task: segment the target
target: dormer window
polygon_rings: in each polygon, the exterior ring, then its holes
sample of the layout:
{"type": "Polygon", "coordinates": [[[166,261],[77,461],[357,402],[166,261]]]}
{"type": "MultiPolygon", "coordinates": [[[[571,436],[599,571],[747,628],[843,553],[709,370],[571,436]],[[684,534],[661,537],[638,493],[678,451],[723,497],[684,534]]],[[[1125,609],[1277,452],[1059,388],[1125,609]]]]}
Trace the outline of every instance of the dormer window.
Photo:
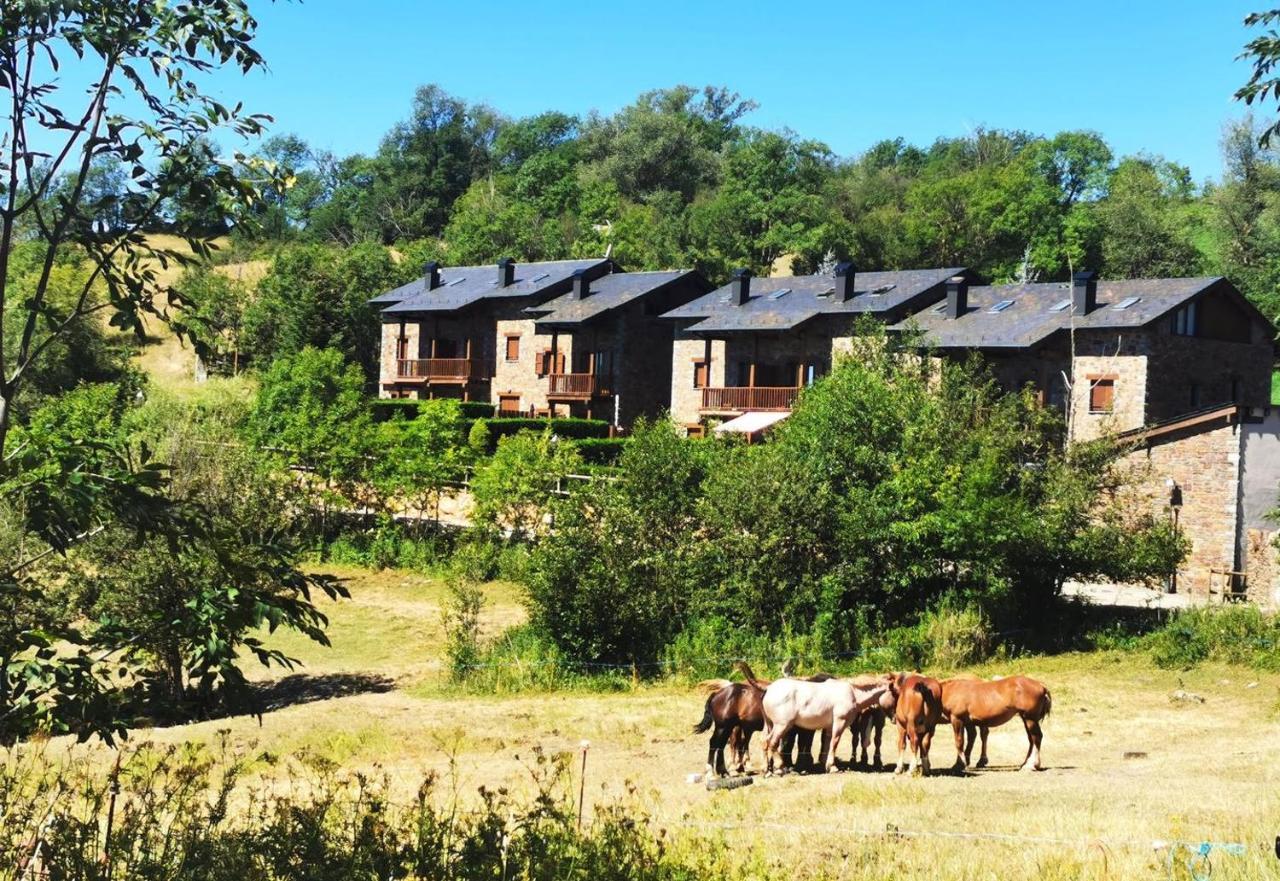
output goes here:
{"type": "Polygon", "coordinates": [[[1183,336],[1196,336],[1198,331],[1197,310],[1197,303],[1192,301],[1179,308],[1173,315],[1173,334],[1183,336]]]}

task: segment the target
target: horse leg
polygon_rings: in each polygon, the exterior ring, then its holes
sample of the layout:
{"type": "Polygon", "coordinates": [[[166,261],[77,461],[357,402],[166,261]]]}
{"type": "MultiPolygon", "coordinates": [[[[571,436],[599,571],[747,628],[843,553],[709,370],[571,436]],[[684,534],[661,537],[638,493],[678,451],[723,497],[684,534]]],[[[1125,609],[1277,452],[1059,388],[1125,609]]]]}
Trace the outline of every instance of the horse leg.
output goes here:
{"type": "Polygon", "coordinates": [[[1042,770],[1040,751],[1040,747],[1042,740],[1042,733],[1039,722],[1028,718],[1024,719],[1029,741],[1029,749],[1027,758],[1024,762],[1021,770],[1037,771],[1042,770]]]}
{"type": "Polygon", "coordinates": [[[877,771],[883,766],[881,750],[883,732],[885,725],[885,720],[882,716],[878,715],[871,721],[874,728],[874,767],[877,771]]]}
{"type": "Polygon", "coordinates": [[[931,770],[929,756],[934,730],[928,729],[924,733],[920,741],[921,761],[922,775],[927,777],[931,770]]]}
{"type": "Polygon", "coordinates": [[[908,733],[908,742],[910,750],[910,763],[908,769],[908,774],[913,776],[916,772],[919,758],[919,748],[920,742],[918,730],[913,726],[908,733]]]}
{"type": "Polygon", "coordinates": [[[740,750],[738,757],[737,773],[744,776],[747,772],[747,768],[750,758],[750,743],[754,732],[750,729],[739,726],[740,746],[740,750]]]}
{"type": "Polygon", "coordinates": [[[860,766],[867,767],[870,763],[870,749],[872,720],[872,714],[868,714],[863,717],[855,744],[855,752],[858,752],[860,757],[856,763],[860,766]]]}
{"type": "Polygon", "coordinates": [[[894,773],[897,774],[902,774],[904,770],[904,754],[907,744],[907,732],[905,727],[898,725],[898,753],[894,773]]]}
{"type": "Polygon", "coordinates": [[[824,740],[830,739],[829,747],[825,752],[824,768],[828,774],[835,770],[835,761],[837,749],[847,723],[842,719],[833,719],[833,725],[823,730],[824,740]]]}
{"type": "Polygon", "coordinates": [[[952,716],[951,721],[956,749],[956,759],[952,769],[963,772],[968,764],[964,750],[965,746],[965,721],[957,714],[952,716]]]}
{"type": "Polygon", "coordinates": [[[970,721],[965,726],[966,741],[964,759],[965,766],[967,767],[971,764],[972,758],[972,753],[976,738],[978,728],[977,724],[970,721]]]}
{"type": "Polygon", "coordinates": [[[716,726],[712,739],[708,765],[708,776],[727,776],[727,771],[724,754],[725,748],[734,730],[732,723],[721,723],[716,726]]]}
{"type": "Polygon", "coordinates": [[[978,768],[983,768],[988,765],[987,744],[989,732],[989,726],[985,725],[979,725],[978,729],[981,742],[981,753],[977,765],[978,768]]]}

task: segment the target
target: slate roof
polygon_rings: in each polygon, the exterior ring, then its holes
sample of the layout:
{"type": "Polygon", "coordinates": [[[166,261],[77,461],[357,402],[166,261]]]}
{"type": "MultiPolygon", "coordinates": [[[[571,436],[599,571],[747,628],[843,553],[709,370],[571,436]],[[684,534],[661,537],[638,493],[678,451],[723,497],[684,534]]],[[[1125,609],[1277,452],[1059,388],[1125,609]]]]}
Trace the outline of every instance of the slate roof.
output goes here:
{"type": "Polygon", "coordinates": [[[370,299],[370,303],[383,306],[382,315],[393,316],[414,313],[455,312],[482,300],[534,296],[568,280],[577,269],[590,269],[610,265],[605,257],[579,260],[549,261],[515,264],[515,283],[504,287],[497,286],[497,265],[443,267],[440,271],[441,285],[430,292],[425,289],[425,276],[370,299]]]}
{"type": "Polygon", "coordinates": [[[643,272],[617,272],[602,276],[590,282],[588,296],[584,299],[576,299],[572,291],[542,304],[526,307],[526,312],[539,315],[538,322],[539,326],[571,327],[583,324],[685,278],[691,278],[705,290],[711,286],[693,269],[643,272]]]}
{"type": "Polygon", "coordinates": [[[924,332],[926,344],[940,348],[1030,348],[1073,325],[1077,330],[1142,327],[1159,318],[1224,280],[1219,277],[1097,281],[1097,307],[1086,316],[1073,316],[1071,308],[1072,285],[1068,282],[969,287],[966,313],[956,319],[948,319],[936,306],[928,308],[893,326],[891,330],[902,331],[914,326],[924,332]],[[990,310],[992,306],[1006,300],[1013,302],[998,313],[990,310]],[[1124,308],[1116,308],[1131,297],[1137,300],[1124,308]],[[1052,309],[1064,302],[1069,304],[1058,312],[1052,309]]]}
{"type": "Polygon", "coordinates": [[[781,331],[793,329],[820,315],[891,315],[905,308],[918,307],[917,298],[936,287],[941,294],[941,286],[948,278],[966,272],[963,267],[856,273],[853,279],[855,294],[850,300],[842,302],[834,298],[835,277],[830,275],[752,278],[748,302],[741,306],[733,305],[731,283],[666,313],[662,317],[676,319],[701,319],[687,329],[693,332],[781,331]],[[775,296],[782,289],[788,293],[775,296]]]}

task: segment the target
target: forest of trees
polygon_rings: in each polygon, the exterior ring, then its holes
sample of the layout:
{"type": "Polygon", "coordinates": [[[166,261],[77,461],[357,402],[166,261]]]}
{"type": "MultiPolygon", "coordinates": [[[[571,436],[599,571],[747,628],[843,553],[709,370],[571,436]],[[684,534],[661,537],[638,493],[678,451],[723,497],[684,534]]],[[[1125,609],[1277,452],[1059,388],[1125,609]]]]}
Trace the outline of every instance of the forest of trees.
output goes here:
{"type": "Polygon", "coordinates": [[[1223,168],[1219,180],[1194,181],[1188,168],[1153,154],[1118,156],[1099,134],[1085,130],[1045,134],[984,129],[918,146],[887,135],[858,157],[839,157],[825,144],[788,130],[766,131],[748,124],[755,103],[723,88],[682,86],[645,93],[613,115],[589,114],[584,119],[555,110],[516,120],[428,85],[420,88],[406,118],[386,134],[375,154],[340,157],[313,149],[295,135],[277,135],[261,145],[260,156],[276,163],[292,183],[283,193],[267,194],[252,238],[259,243],[302,242],[347,246],[368,242],[404,248],[457,265],[511,256],[527,261],[610,254],[629,270],[693,266],[717,280],[739,265],[764,273],[786,255],[794,272],[812,271],[829,255],[873,269],[965,264],[992,281],[1059,280],[1083,265],[1112,277],[1226,274],[1273,316],[1280,310],[1274,290],[1280,277],[1280,158],[1259,144],[1251,117],[1226,122],[1222,135],[1223,168]]]}

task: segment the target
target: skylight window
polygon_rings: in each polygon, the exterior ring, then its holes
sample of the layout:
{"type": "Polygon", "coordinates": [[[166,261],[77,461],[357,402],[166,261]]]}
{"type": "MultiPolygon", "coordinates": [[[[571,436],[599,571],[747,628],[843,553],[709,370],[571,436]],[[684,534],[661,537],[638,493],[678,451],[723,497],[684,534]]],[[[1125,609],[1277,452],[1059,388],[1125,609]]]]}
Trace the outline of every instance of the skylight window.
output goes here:
{"type": "Polygon", "coordinates": [[[462,283],[466,280],[465,277],[458,277],[460,278],[447,282],[445,286],[456,286],[462,283]]]}
{"type": "Polygon", "coordinates": [[[889,284],[882,285],[874,289],[869,292],[870,295],[878,295],[886,293],[896,287],[896,284],[891,283],[889,284]]]}
{"type": "Polygon", "coordinates": [[[777,300],[790,293],[791,289],[785,288],[771,292],[768,296],[768,299],[777,300]]]}
{"type": "Polygon", "coordinates": [[[1125,310],[1135,305],[1140,301],[1141,297],[1127,297],[1116,304],[1113,308],[1115,310],[1125,310]]]}
{"type": "Polygon", "coordinates": [[[1008,299],[997,302],[988,309],[989,313],[999,313],[1004,311],[1014,304],[1014,300],[1008,299]]]}
{"type": "Polygon", "coordinates": [[[1051,307],[1049,311],[1051,312],[1058,313],[1065,311],[1071,304],[1071,299],[1067,299],[1058,302],[1051,307]]]}
{"type": "Polygon", "coordinates": [[[946,301],[937,305],[932,311],[938,314],[942,314],[946,310],[947,306],[946,301]]]}
{"type": "Polygon", "coordinates": [[[816,296],[821,297],[829,297],[833,295],[835,290],[834,287],[832,287],[818,292],[816,296]]]}
{"type": "Polygon", "coordinates": [[[535,283],[544,279],[550,277],[550,273],[544,272],[533,277],[530,281],[535,283]]]}

